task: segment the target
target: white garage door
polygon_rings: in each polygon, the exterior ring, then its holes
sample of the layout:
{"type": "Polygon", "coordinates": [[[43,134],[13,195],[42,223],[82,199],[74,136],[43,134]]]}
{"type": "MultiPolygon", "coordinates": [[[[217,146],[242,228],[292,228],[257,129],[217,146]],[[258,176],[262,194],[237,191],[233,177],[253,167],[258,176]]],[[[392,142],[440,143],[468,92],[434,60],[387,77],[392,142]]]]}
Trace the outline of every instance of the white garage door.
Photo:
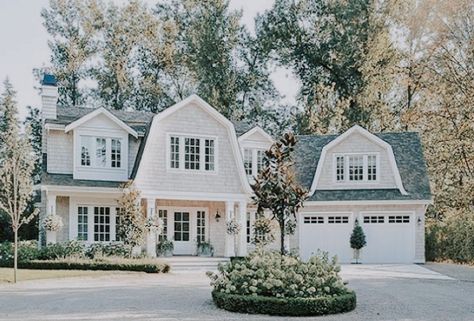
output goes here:
{"type": "Polygon", "coordinates": [[[361,225],[366,236],[367,245],[362,249],[361,260],[364,263],[413,263],[415,258],[415,219],[413,214],[401,213],[373,213],[367,214],[361,213],[362,221],[361,225]]]}
{"type": "Polygon", "coordinates": [[[353,252],[350,246],[350,237],[353,227],[353,217],[351,213],[343,214],[328,214],[304,214],[302,218],[300,245],[300,255],[305,261],[319,249],[328,252],[332,256],[337,255],[339,263],[347,263],[351,261],[353,252]]]}

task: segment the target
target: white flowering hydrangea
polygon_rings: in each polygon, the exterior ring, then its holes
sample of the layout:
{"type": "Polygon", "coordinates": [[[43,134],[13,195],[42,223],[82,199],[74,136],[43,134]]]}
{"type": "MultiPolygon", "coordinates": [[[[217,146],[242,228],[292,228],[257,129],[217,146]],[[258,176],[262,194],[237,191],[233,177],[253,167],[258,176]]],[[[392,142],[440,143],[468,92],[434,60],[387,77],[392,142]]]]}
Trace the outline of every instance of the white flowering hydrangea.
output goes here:
{"type": "Polygon", "coordinates": [[[335,258],[329,259],[328,253],[319,253],[311,258],[308,262],[301,261],[296,255],[282,255],[278,252],[271,252],[258,249],[244,259],[220,265],[218,273],[208,273],[215,291],[233,294],[286,298],[301,298],[332,297],[347,293],[347,289],[339,275],[340,268],[335,258]]]}
{"type": "Polygon", "coordinates": [[[59,231],[63,226],[62,218],[61,217],[57,215],[51,214],[44,218],[43,224],[44,228],[48,231],[59,231]]]}

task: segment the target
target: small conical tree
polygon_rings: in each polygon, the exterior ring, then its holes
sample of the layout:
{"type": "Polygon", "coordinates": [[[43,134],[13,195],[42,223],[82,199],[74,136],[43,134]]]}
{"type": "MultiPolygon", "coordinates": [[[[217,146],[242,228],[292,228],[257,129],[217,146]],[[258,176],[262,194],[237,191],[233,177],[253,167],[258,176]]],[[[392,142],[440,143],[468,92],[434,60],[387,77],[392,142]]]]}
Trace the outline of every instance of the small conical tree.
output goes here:
{"type": "Polygon", "coordinates": [[[355,224],[355,225],[350,238],[350,244],[351,248],[355,250],[354,257],[357,265],[359,263],[360,251],[366,244],[366,240],[365,235],[362,228],[359,224],[357,220],[356,219],[355,224]]]}

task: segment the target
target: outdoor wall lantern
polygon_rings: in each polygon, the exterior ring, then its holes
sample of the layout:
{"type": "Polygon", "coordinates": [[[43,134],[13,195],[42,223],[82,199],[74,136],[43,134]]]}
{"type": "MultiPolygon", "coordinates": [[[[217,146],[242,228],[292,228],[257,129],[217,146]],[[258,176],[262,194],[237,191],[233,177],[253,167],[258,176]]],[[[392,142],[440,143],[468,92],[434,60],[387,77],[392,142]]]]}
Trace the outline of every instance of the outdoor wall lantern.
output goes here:
{"type": "Polygon", "coordinates": [[[216,223],[217,222],[219,222],[220,217],[221,219],[221,214],[220,216],[218,209],[215,216],[216,223]]]}
{"type": "Polygon", "coordinates": [[[422,221],[422,218],[420,217],[419,216],[417,221],[418,225],[421,225],[422,221]]]}

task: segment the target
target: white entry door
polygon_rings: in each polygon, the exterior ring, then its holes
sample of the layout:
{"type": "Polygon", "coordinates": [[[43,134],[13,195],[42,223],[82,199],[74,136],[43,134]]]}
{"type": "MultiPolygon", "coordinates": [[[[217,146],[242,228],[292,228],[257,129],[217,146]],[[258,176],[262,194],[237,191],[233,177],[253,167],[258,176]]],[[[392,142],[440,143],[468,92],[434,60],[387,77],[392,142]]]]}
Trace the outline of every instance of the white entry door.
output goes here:
{"type": "Polygon", "coordinates": [[[340,263],[349,263],[352,258],[352,250],[350,247],[350,237],[353,226],[353,217],[352,213],[317,213],[313,214],[303,214],[302,219],[300,233],[300,254],[303,260],[307,260],[319,250],[329,252],[330,257],[337,256],[340,263]]]}
{"type": "Polygon", "coordinates": [[[174,211],[173,215],[174,225],[174,249],[173,254],[178,255],[193,255],[195,251],[195,245],[192,239],[191,232],[192,224],[194,227],[195,216],[192,217],[190,211],[174,211]]]}

